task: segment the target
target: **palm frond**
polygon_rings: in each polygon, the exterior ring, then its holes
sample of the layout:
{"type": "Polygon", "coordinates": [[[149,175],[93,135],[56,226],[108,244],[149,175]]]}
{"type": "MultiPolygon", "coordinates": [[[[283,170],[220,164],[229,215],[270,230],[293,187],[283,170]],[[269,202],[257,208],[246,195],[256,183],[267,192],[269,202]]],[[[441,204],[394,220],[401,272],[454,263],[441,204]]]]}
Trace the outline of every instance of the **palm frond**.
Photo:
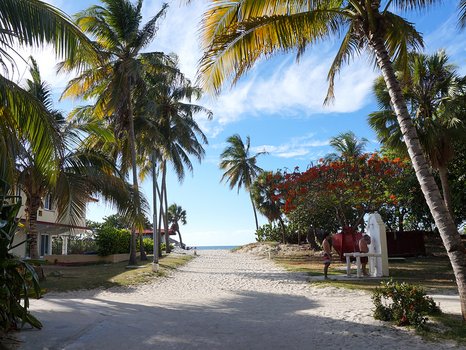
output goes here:
{"type": "Polygon", "coordinates": [[[205,13],[201,28],[204,54],[199,63],[198,78],[199,85],[207,92],[219,93],[223,82],[231,79],[233,84],[261,57],[267,57],[274,53],[297,50],[300,55],[307,44],[312,44],[338,33],[340,25],[346,14],[338,8],[325,8],[323,2],[318,10],[309,11],[307,5],[292,7],[287,12],[283,6],[278,9],[268,8],[264,10],[266,14],[259,17],[251,17],[257,10],[247,10],[241,7],[247,3],[253,8],[251,0],[243,2],[222,2],[205,13]],[[276,10],[273,15],[266,12],[276,10]],[[239,13],[246,16],[238,18],[239,13]],[[283,14],[277,14],[282,10],[283,14]]]}

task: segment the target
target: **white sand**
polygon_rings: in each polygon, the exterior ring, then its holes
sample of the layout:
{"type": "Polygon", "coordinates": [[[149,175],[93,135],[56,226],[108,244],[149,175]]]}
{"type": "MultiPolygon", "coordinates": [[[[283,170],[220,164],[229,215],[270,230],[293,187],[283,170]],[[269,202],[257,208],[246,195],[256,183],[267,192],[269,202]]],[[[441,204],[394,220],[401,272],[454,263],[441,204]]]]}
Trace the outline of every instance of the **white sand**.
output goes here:
{"type": "Polygon", "coordinates": [[[83,291],[63,294],[47,294],[43,299],[32,301],[31,310],[44,324],[43,330],[28,330],[20,332],[18,336],[23,342],[20,349],[243,349],[420,349],[446,349],[459,348],[453,344],[425,342],[411,332],[374,320],[371,315],[372,304],[369,295],[361,291],[351,291],[334,288],[318,288],[310,286],[303,274],[287,272],[270,261],[247,254],[224,251],[199,251],[200,256],[167,278],[159,279],[154,283],[131,288],[115,288],[108,290],[83,291]]]}

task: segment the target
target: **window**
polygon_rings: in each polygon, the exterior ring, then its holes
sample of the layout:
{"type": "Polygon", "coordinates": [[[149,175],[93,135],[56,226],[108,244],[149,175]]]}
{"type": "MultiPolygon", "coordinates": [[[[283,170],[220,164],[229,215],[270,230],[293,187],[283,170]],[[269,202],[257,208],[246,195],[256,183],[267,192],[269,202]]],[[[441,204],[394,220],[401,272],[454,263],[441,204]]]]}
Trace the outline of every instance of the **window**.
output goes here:
{"type": "Polygon", "coordinates": [[[52,210],[52,196],[49,194],[47,194],[44,199],[44,209],[51,210],[52,210]]]}

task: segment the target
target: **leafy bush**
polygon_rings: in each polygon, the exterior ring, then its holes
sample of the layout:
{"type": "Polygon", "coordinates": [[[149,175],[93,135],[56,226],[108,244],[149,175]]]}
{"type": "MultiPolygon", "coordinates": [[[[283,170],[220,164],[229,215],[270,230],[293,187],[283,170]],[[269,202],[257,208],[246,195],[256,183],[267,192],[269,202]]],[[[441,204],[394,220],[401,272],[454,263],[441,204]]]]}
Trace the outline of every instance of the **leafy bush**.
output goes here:
{"type": "MultiPolygon", "coordinates": [[[[280,225],[270,224],[263,224],[256,232],[256,241],[261,242],[267,241],[280,242],[282,241],[282,229],[280,225]]],[[[295,225],[290,224],[286,225],[285,223],[285,243],[298,243],[298,235],[297,231],[294,226],[295,225]]]]}
{"type": "Polygon", "coordinates": [[[106,226],[102,226],[97,230],[96,239],[97,248],[97,252],[100,256],[104,256],[108,255],[115,254],[129,253],[130,249],[131,234],[128,230],[124,229],[117,229],[112,227],[106,226]]]}
{"type": "Polygon", "coordinates": [[[4,196],[7,187],[4,182],[0,181],[0,290],[0,326],[4,331],[8,331],[17,328],[19,320],[23,324],[27,323],[36,328],[42,328],[42,323],[28,312],[30,294],[40,297],[40,288],[37,275],[32,266],[8,252],[13,248],[13,242],[18,223],[17,215],[21,205],[21,198],[4,196]]]}
{"type": "Polygon", "coordinates": [[[392,280],[386,282],[381,282],[381,286],[375,289],[373,293],[372,298],[375,307],[373,315],[375,319],[394,322],[400,326],[412,325],[417,328],[426,328],[427,316],[441,313],[439,308],[435,303],[433,299],[427,296],[423,288],[403,282],[399,283],[392,280]]]}
{"type": "MultiPolygon", "coordinates": [[[[144,249],[146,253],[151,254],[153,252],[154,244],[153,239],[151,238],[144,238],[143,241],[144,249]]],[[[139,244],[139,239],[138,242],[139,244]]]]}
{"type": "Polygon", "coordinates": [[[282,240],[282,233],[280,227],[277,226],[272,224],[263,224],[256,232],[256,241],[260,242],[269,241],[276,241],[278,242],[282,240]]]}

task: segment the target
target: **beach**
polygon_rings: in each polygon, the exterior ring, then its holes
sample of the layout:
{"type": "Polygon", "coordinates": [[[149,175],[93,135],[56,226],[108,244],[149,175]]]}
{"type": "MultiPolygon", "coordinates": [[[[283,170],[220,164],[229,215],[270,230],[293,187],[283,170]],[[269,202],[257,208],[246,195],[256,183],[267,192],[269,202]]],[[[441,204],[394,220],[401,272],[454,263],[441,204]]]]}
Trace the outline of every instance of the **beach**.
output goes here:
{"type": "Polygon", "coordinates": [[[234,253],[224,250],[201,250],[196,258],[167,277],[157,279],[152,283],[125,288],[113,288],[106,290],[89,290],[64,293],[48,293],[43,299],[31,301],[31,312],[42,321],[44,326],[42,330],[27,329],[18,333],[17,337],[21,342],[20,349],[269,349],[395,349],[458,349],[456,344],[447,342],[435,343],[424,341],[412,332],[373,319],[371,313],[372,303],[368,292],[330,287],[322,288],[314,287],[308,283],[309,277],[301,273],[289,272],[278,266],[270,260],[246,253],[234,253]]]}

